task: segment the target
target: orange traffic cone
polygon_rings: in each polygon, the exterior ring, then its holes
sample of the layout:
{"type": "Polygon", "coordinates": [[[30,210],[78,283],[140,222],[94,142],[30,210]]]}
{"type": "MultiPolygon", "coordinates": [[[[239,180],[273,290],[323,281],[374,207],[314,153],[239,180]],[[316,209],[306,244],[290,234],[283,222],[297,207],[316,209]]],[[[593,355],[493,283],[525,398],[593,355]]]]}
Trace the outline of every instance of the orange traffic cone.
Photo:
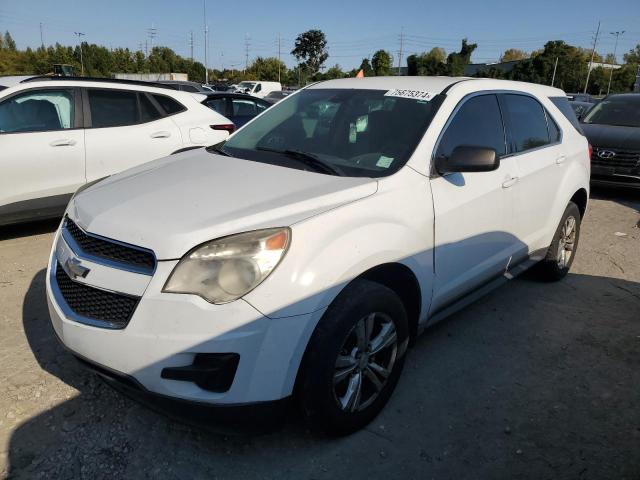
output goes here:
{"type": "Polygon", "coordinates": [[[356,75],[356,78],[364,78],[364,72],[362,68],[361,71],[360,69],[356,75]]]}

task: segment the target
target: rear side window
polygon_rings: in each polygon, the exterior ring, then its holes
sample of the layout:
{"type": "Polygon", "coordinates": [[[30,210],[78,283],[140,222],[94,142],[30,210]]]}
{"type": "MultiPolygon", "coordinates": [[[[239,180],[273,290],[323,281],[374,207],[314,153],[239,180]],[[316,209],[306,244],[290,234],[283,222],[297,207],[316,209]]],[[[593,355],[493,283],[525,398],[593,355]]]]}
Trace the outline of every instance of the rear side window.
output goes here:
{"type": "Polygon", "coordinates": [[[549,135],[545,113],[543,107],[534,99],[525,95],[505,94],[503,97],[506,111],[513,145],[516,152],[522,152],[549,144],[549,135]]]}
{"type": "Polygon", "coordinates": [[[147,95],[143,93],[139,93],[140,105],[140,122],[149,122],[157,119],[162,117],[162,115],[147,96],[147,95]]]}
{"type": "Polygon", "coordinates": [[[223,97],[219,98],[214,98],[208,99],[203,102],[206,106],[210,108],[224,116],[227,116],[226,109],[226,98],[223,97]]]}
{"type": "Polygon", "coordinates": [[[563,114],[567,119],[580,134],[585,135],[576,116],[574,111],[571,107],[566,97],[551,97],[549,98],[552,102],[563,114]]]}
{"type": "Polygon", "coordinates": [[[547,116],[547,121],[549,136],[551,143],[559,142],[561,139],[561,133],[559,128],[549,113],[545,109],[546,118],[547,116]]]}
{"type": "Polygon", "coordinates": [[[123,126],[130,125],[138,123],[138,106],[137,95],[135,92],[122,90],[90,90],[87,91],[91,113],[91,125],[95,128],[123,126]]]}
{"type": "Polygon", "coordinates": [[[491,94],[472,97],[461,106],[446,129],[441,139],[436,153],[436,157],[450,157],[454,149],[459,146],[470,146],[490,148],[495,150],[498,156],[506,154],[504,128],[496,95],[491,94]]]}
{"type": "Polygon", "coordinates": [[[198,93],[199,91],[195,86],[189,85],[181,85],[180,88],[184,91],[194,93],[198,93]]]}
{"type": "Polygon", "coordinates": [[[154,94],[153,96],[155,100],[159,103],[166,113],[168,115],[170,115],[186,110],[186,109],[182,104],[175,100],[169,97],[164,95],[154,94]]]}

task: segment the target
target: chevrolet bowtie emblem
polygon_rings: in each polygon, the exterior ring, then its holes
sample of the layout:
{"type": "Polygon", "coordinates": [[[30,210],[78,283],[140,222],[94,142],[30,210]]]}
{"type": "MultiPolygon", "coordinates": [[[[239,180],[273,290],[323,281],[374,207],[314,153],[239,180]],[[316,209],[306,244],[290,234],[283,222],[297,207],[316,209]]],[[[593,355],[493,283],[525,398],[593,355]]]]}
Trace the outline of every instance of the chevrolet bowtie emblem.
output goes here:
{"type": "Polygon", "coordinates": [[[82,266],[81,261],[74,257],[69,257],[65,262],[64,267],[68,274],[74,279],[79,277],[81,278],[85,278],[91,270],[89,268],[82,266]]]}

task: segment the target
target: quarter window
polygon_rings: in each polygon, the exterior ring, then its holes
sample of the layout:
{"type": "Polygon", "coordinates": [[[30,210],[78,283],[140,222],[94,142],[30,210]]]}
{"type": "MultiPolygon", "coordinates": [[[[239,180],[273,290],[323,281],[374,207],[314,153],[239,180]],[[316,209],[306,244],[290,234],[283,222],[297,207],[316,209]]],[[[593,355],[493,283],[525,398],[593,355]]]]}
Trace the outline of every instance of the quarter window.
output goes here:
{"type": "Polygon", "coordinates": [[[451,121],[441,139],[435,156],[442,157],[449,157],[455,148],[459,146],[473,146],[494,149],[498,156],[506,154],[504,130],[499,106],[496,95],[485,95],[475,96],[464,102],[451,121]]]}
{"type": "Polygon", "coordinates": [[[152,97],[159,103],[168,116],[185,110],[185,107],[177,101],[167,96],[163,95],[156,94],[152,97]]]}
{"type": "Polygon", "coordinates": [[[141,122],[149,122],[157,119],[161,117],[162,115],[153,104],[146,94],[142,93],[139,93],[140,105],[140,114],[141,122]]]}
{"type": "Polygon", "coordinates": [[[550,143],[547,127],[547,123],[544,110],[538,101],[528,96],[511,94],[506,94],[503,96],[513,144],[516,152],[521,152],[546,145],[550,143]]]}
{"type": "Polygon", "coordinates": [[[545,110],[546,115],[549,134],[550,142],[553,143],[561,141],[561,135],[560,130],[556,123],[549,113],[545,110]]]}
{"type": "Polygon", "coordinates": [[[50,131],[74,128],[75,119],[73,90],[33,90],[13,97],[0,103],[0,133],[27,132],[50,131]]]}

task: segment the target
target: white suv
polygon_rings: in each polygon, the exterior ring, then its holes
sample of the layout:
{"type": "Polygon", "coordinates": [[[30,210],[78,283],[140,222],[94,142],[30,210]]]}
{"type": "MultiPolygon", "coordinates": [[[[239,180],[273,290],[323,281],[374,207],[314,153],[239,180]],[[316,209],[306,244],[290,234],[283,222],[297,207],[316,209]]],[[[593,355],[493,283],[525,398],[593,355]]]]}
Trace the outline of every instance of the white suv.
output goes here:
{"type": "Polygon", "coordinates": [[[535,263],[541,277],[554,281],[566,275],[574,258],[589,190],[589,145],[555,103],[567,102],[563,91],[545,86],[488,79],[381,77],[321,82],[289,96],[238,131],[222,146],[162,159],[112,177],[85,190],[72,199],[54,243],[47,276],[48,301],[53,327],[65,347],[105,376],[138,391],[219,407],[226,414],[231,406],[281,407],[290,396],[299,401],[312,425],[340,435],[362,427],[382,409],[397,384],[408,346],[420,331],[535,263]]]}
{"type": "Polygon", "coordinates": [[[63,78],[59,77],[4,77],[0,83],[0,210],[0,225],[34,219],[61,215],[73,192],[85,184],[148,161],[165,156],[182,149],[215,144],[225,139],[234,128],[231,121],[199,103],[207,97],[138,82],[63,78]]]}

